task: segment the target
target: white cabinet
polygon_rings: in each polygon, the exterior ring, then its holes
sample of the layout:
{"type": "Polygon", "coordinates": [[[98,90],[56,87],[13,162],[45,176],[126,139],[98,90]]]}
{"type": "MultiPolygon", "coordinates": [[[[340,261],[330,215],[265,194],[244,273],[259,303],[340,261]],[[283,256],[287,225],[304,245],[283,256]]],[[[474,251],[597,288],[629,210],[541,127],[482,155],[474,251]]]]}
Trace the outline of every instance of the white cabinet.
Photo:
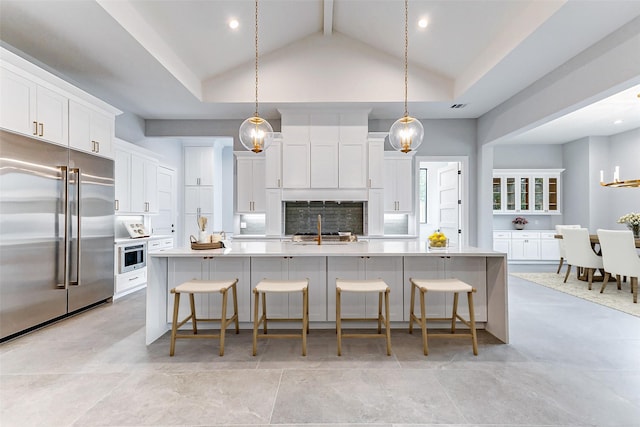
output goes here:
{"type": "Polygon", "coordinates": [[[268,236],[282,236],[282,194],[280,189],[267,189],[265,193],[265,203],[266,207],[265,224],[265,234],[268,236]]]}
{"type": "MultiPolygon", "coordinates": [[[[474,287],[476,291],[473,296],[474,304],[475,320],[479,322],[487,321],[487,287],[486,278],[487,258],[481,257],[416,257],[406,256],[404,260],[404,297],[405,319],[409,319],[411,287],[409,278],[428,279],[442,279],[457,278],[474,287]]],[[[452,311],[453,303],[453,293],[428,293],[425,300],[427,317],[449,317],[452,311]]],[[[467,295],[460,295],[460,302],[458,306],[458,313],[468,319],[468,307],[464,300],[467,295]]],[[[416,305],[413,312],[419,315],[420,311],[419,300],[416,294],[416,305]]]]}
{"type": "Polygon", "coordinates": [[[310,180],[311,188],[338,188],[339,181],[338,170],[339,166],[338,161],[339,157],[338,148],[338,139],[334,140],[312,141],[310,147],[310,155],[312,160],[311,165],[311,173],[310,180]]]}
{"type": "Polygon", "coordinates": [[[413,210],[412,199],[413,180],[412,169],[413,158],[401,153],[404,156],[399,156],[396,152],[386,154],[384,162],[384,177],[385,175],[384,190],[385,194],[384,201],[385,206],[384,211],[390,213],[408,213],[413,210]]]}
{"type": "Polygon", "coordinates": [[[265,188],[282,188],[282,139],[275,139],[265,152],[265,188]]]}
{"type": "Polygon", "coordinates": [[[202,216],[207,218],[208,222],[207,228],[210,229],[213,218],[214,206],[213,186],[186,186],[184,190],[184,204],[185,232],[187,236],[193,235],[198,236],[198,217],[202,216]]]}
{"type": "Polygon", "coordinates": [[[114,117],[97,111],[90,107],[73,100],[69,100],[69,147],[96,154],[103,157],[113,158],[113,142],[115,123],[114,117]]]}
{"type": "MultiPolygon", "coordinates": [[[[402,257],[364,257],[327,257],[327,264],[327,302],[328,320],[335,321],[335,304],[336,292],[335,286],[336,278],[361,280],[381,278],[390,287],[390,321],[401,321],[405,318],[403,314],[403,262],[402,257]]],[[[376,317],[378,310],[378,294],[366,293],[346,293],[341,296],[341,313],[344,318],[353,318],[376,317]]]]}
{"type": "Polygon", "coordinates": [[[173,248],[174,246],[174,241],[173,237],[166,237],[168,238],[150,239],[147,244],[148,251],[149,253],[159,251],[159,250],[173,248]]]}
{"type": "Polygon", "coordinates": [[[119,139],[114,151],[115,201],[115,209],[117,213],[152,214],[159,212],[157,182],[158,160],[142,154],[142,149],[119,139]]]}
{"type": "Polygon", "coordinates": [[[370,189],[368,192],[367,214],[368,224],[367,235],[375,236],[384,234],[384,189],[370,189]]]}
{"type": "Polygon", "coordinates": [[[282,148],[283,148],[282,159],[283,168],[282,172],[283,178],[283,188],[310,188],[310,145],[308,140],[304,141],[288,136],[284,136],[282,148]]]}
{"type": "Polygon", "coordinates": [[[497,251],[507,253],[507,259],[513,261],[556,261],[560,258],[558,241],[555,238],[555,231],[551,230],[537,230],[533,231],[516,230],[512,231],[493,231],[493,249],[497,251]]]}
{"type": "Polygon", "coordinates": [[[255,157],[245,157],[244,155],[249,153],[236,153],[236,212],[241,213],[256,213],[265,212],[265,161],[263,157],[256,158],[254,153],[249,154],[255,157]]]}
{"type": "Polygon", "coordinates": [[[214,186],[213,162],[214,164],[214,148],[210,146],[188,146],[184,148],[184,163],[185,171],[184,180],[184,185],[189,186],[189,185],[214,186]]]}
{"type": "Polygon", "coordinates": [[[513,233],[511,241],[511,255],[513,260],[540,260],[540,242],[539,233],[513,233]]]}
{"type": "Polygon", "coordinates": [[[560,192],[561,186],[561,173],[564,169],[517,169],[513,170],[501,169],[493,170],[492,197],[493,210],[495,214],[518,214],[522,213],[533,214],[561,214],[561,208],[560,204],[561,196],[560,192]]]}
{"type": "Polygon", "coordinates": [[[340,188],[367,188],[367,146],[366,139],[356,140],[352,141],[341,139],[339,145],[339,184],[340,188]]]}
{"type": "Polygon", "coordinates": [[[369,134],[368,151],[368,187],[371,188],[380,189],[384,188],[384,141],[386,133],[381,135],[373,133],[369,134]]]}
{"type": "Polygon", "coordinates": [[[540,232],[540,260],[551,260],[558,261],[560,258],[560,252],[558,239],[555,239],[555,232],[551,231],[552,232],[540,232]]]}
{"type": "Polygon", "coordinates": [[[511,232],[493,232],[493,250],[495,251],[502,252],[507,254],[507,258],[510,259],[511,257],[511,232]]]}
{"type": "MultiPolygon", "coordinates": [[[[173,314],[174,294],[169,293],[171,289],[187,281],[196,279],[203,280],[228,280],[239,279],[236,286],[238,301],[238,313],[239,321],[246,322],[251,321],[250,290],[250,258],[217,258],[209,259],[204,258],[175,259],[169,257],[168,264],[167,310],[166,315],[167,322],[171,322],[173,314]]],[[[194,294],[197,316],[203,318],[219,318],[221,314],[222,302],[220,293],[213,293],[209,294],[194,294]]],[[[179,319],[183,319],[190,313],[189,298],[184,297],[180,299],[179,319]]],[[[233,302],[231,294],[228,295],[227,316],[231,318],[233,311],[233,302]]]]}
{"type": "MultiPolygon", "coordinates": [[[[308,297],[309,301],[309,321],[327,321],[327,292],[326,257],[293,257],[263,258],[257,257],[251,259],[251,291],[262,278],[281,280],[309,279],[308,297]]],[[[269,293],[266,299],[268,317],[279,318],[300,318],[302,313],[302,293],[269,293]]]]}
{"type": "Polygon", "coordinates": [[[157,177],[158,163],[156,159],[149,158],[133,154],[131,158],[130,184],[131,192],[131,208],[132,212],[147,213],[158,213],[158,207],[157,177]]]}
{"type": "Polygon", "coordinates": [[[0,71],[0,127],[61,145],[68,145],[68,97],[61,93],[36,83],[28,74],[11,71],[4,67],[0,71]]]}

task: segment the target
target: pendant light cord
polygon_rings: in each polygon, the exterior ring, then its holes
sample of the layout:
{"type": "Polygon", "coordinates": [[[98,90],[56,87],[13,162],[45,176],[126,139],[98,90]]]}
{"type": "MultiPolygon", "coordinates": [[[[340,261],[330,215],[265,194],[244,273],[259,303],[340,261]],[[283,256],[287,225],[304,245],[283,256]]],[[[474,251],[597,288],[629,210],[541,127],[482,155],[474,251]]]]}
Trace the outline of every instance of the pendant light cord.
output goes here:
{"type": "Polygon", "coordinates": [[[255,117],[258,117],[258,0],[256,0],[255,3],[255,117]]]}
{"type": "Polygon", "coordinates": [[[405,117],[409,116],[408,115],[408,100],[407,102],[408,96],[408,0],[405,0],[405,47],[404,66],[404,70],[405,74],[404,79],[405,79],[404,84],[405,84],[404,93],[404,97],[405,117]]]}

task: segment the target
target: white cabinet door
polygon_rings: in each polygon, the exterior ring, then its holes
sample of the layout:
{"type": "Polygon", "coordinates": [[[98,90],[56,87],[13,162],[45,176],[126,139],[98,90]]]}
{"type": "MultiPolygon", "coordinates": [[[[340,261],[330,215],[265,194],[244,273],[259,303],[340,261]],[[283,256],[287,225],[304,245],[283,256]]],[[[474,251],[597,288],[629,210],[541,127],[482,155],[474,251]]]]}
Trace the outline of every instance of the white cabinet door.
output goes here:
{"type": "Polygon", "coordinates": [[[0,68],[0,127],[20,133],[33,136],[37,136],[36,102],[36,84],[28,79],[4,68],[0,68]]]}
{"type": "MultiPolygon", "coordinates": [[[[410,278],[421,279],[445,279],[444,264],[444,257],[414,257],[408,256],[404,258],[404,303],[405,311],[404,315],[405,319],[409,319],[411,290],[410,278]]],[[[426,317],[440,317],[441,318],[451,314],[446,312],[446,295],[438,292],[427,295],[425,300],[426,306],[426,317]]],[[[420,317],[419,292],[416,290],[414,313],[420,317]]]]}
{"type": "Polygon", "coordinates": [[[548,236],[552,233],[542,233],[540,244],[540,260],[560,260],[560,253],[558,239],[553,238],[553,236],[548,236]]]}
{"type": "Polygon", "coordinates": [[[281,190],[277,189],[267,189],[266,193],[265,210],[266,208],[265,229],[266,236],[282,236],[282,199],[281,190]]]}
{"type": "MultiPolygon", "coordinates": [[[[264,258],[256,257],[251,259],[251,319],[254,320],[254,297],[253,290],[259,281],[265,278],[275,280],[286,280],[288,277],[288,258],[284,257],[274,257],[264,258]]],[[[289,299],[287,293],[269,293],[266,298],[267,308],[267,314],[269,318],[285,318],[289,317],[289,299]]],[[[262,307],[260,307],[259,314],[262,313],[262,307]]]]}
{"type": "Polygon", "coordinates": [[[540,242],[539,238],[514,238],[511,242],[511,251],[513,260],[540,260],[540,242]]]}
{"type": "Polygon", "coordinates": [[[367,234],[372,236],[384,234],[384,190],[380,189],[370,189],[368,193],[369,194],[367,206],[368,210],[368,227],[367,234]]]}
{"type": "MultiPolygon", "coordinates": [[[[245,257],[239,258],[226,258],[217,257],[212,259],[208,262],[208,280],[231,280],[238,279],[236,287],[238,302],[238,317],[240,322],[247,322],[251,321],[251,307],[250,259],[245,257]]],[[[211,318],[220,318],[222,306],[222,299],[221,294],[216,293],[208,295],[208,316],[211,318]]],[[[231,292],[229,292],[227,303],[227,319],[233,315],[233,301],[231,292]]]]}
{"type": "Polygon", "coordinates": [[[384,139],[372,139],[369,141],[368,154],[368,184],[369,188],[384,188],[384,179],[385,175],[384,160],[384,139]]]}
{"type": "Polygon", "coordinates": [[[158,187],[157,183],[158,171],[158,164],[155,160],[147,159],[144,163],[144,191],[146,203],[145,210],[146,213],[158,213],[159,210],[158,205],[158,187]]]}
{"type": "Polygon", "coordinates": [[[384,164],[385,184],[384,182],[385,198],[385,212],[393,212],[397,213],[404,212],[408,213],[412,211],[412,190],[413,186],[412,177],[412,157],[398,159],[396,158],[389,158],[385,159],[384,164]]]}
{"type": "Polygon", "coordinates": [[[185,193],[184,205],[185,213],[192,214],[213,214],[213,188],[208,186],[190,186],[185,188],[185,193]]]}
{"type": "Polygon", "coordinates": [[[213,186],[213,173],[214,151],[213,147],[188,146],[184,148],[185,185],[205,185],[213,186]]]}
{"type": "Polygon", "coordinates": [[[359,141],[353,140],[349,141],[341,139],[339,147],[339,184],[340,188],[367,188],[367,146],[365,138],[359,141]]]}
{"type": "Polygon", "coordinates": [[[157,171],[158,165],[157,161],[133,154],[131,158],[130,187],[131,189],[131,211],[138,213],[154,213],[158,212],[157,177],[157,171]]]}
{"type": "Polygon", "coordinates": [[[283,145],[283,188],[310,188],[310,146],[308,141],[298,142],[289,142],[289,137],[285,135],[283,145]]]}
{"type": "MultiPolygon", "coordinates": [[[[289,257],[288,262],[288,280],[305,279],[309,279],[308,297],[309,301],[309,321],[327,321],[327,296],[326,257],[289,257]]],[[[289,295],[288,307],[289,317],[301,317],[302,311],[302,295],[293,293],[289,295]]]]}
{"type": "Polygon", "coordinates": [[[69,99],[69,146],[72,148],[95,154],[104,157],[113,158],[113,137],[115,121],[113,117],[98,112],[84,105],[69,99]]]}
{"type": "Polygon", "coordinates": [[[508,259],[511,259],[511,240],[509,239],[495,239],[494,237],[493,244],[493,249],[494,251],[506,253],[508,259]]]}
{"type": "Polygon", "coordinates": [[[68,145],[68,97],[41,86],[37,86],[36,91],[36,113],[38,124],[38,136],[48,141],[63,145],[68,145]]]}
{"type": "Polygon", "coordinates": [[[122,150],[115,150],[114,172],[115,180],[115,210],[118,212],[131,212],[131,175],[131,161],[132,157],[130,153],[122,150]]]}
{"type": "Polygon", "coordinates": [[[310,177],[311,188],[338,188],[338,141],[337,140],[312,141],[310,146],[311,154],[311,178],[310,177]]]}
{"type": "Polygon", "coordinates": [[[273,142],[265,152],[265,188],[282,188],[282,140],[273,141],[273,142]]]}
{"type": "Polygon", "coordinates": [[[265,159],[237,158],[236,183],[236,211],[240,213],[252,213],[265,212],[265,185],[264,181],[265,175],[265,159]]]}

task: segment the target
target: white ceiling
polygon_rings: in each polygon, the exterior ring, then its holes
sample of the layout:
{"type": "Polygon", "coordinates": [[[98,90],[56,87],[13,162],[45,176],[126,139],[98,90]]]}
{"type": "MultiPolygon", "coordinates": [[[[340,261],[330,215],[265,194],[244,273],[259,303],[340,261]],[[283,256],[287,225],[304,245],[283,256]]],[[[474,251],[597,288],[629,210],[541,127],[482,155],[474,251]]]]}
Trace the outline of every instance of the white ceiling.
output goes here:
{"type": "MultiPolygon", "coordinates": [[[[151,119],[242,119],[254,112],[254,2],[250,0],[63,0],[1,0],[0,5],[0,38],[6,47],[19,50],[80,87],[123,110],[151,119]],[[238,30],[231,30],[227,24],[232,17],[240,21],[238,30]]],[[[409,113],[420,118],[477,118],[509,98],[636,17],[640,16],[640,1],[616,0],[457,0],[409,0],[409,113]],[[418,29],[417,21],[424,17],[430,22],[426,29],[418,29]],[[453,103],[468,104],[464,109],[450,109],[453,103]]],[[[260,0],[260,114],[268,118],[279,118],[278,108],[304,107],[370,107],[370,118],[393,119],[403,114],[404,7],[400,0],[260,0]]],[[[613,98],[508,139],[513,142],[549,143],[564,142],[589,135],[609,135],[640,126],[638,87],[613,98]],[[622,124],[612,125],[617,118],[624,120],[622,124]]]]}

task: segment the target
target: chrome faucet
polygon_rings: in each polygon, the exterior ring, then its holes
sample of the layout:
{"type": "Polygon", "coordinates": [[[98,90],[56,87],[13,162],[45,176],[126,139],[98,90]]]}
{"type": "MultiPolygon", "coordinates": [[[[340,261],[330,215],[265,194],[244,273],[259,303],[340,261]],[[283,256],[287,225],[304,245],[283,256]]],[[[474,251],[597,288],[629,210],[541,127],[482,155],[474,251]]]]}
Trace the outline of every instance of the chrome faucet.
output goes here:
{"type": "Polygon", "coordinates": [[[318,235],[317,238],[318,245],[321,245],[322,240],[321,233],[321,216],[319,213],[317,220],[317,231],[318,235]]]}

